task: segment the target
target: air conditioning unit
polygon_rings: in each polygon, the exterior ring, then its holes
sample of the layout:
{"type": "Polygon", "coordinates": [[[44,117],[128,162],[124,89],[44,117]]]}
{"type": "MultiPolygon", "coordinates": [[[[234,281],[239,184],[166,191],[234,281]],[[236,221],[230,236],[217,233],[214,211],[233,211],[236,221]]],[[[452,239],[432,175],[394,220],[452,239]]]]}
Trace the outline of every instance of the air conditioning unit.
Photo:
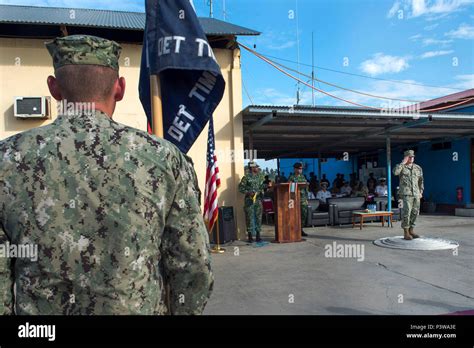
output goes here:
{"type": "Polygon", "coordinates": [[[15,97],[14,106],[14,116],[18,118],[29,119],[33,118],[36,119],[45,119],[50,118],[50,97],[46,97],[15,97]]]}

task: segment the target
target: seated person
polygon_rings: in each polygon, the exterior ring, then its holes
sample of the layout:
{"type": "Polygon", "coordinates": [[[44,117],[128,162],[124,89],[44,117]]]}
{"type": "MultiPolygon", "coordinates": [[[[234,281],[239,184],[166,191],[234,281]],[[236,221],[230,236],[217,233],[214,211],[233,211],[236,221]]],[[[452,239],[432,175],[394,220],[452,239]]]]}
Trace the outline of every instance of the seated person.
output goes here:
{"type": "Polygon", "coordinates": [[[363,185],[363,182],[359,181],[354,191],[353,192],[353,196],[356,197],[362,197],[367,198],[367,197],[369,193],[367,186],[363,185]]]}
{"type": "Polygon", "coordinates": [[[387,197],[388,195],[388,188],[386,184],[386,179],[381,177],[379,185],[376,186],[375,193],[377,197],[387,197]]]}
{"type": "Polygon", "coordinates": [[[374,173],[369,173],[369,177],[367,181],[367,186],[369,190],[369,193],[372,188],[375,190],[375,185],[376,187],[377,181],[375,177],[374,178],[374,173]]]}
{"type": "Polygon", "coordinates": [[[341,189],[340,188],[340,193],[347,197],[351,196],[352,190],[353,189],[349,186],[349,182],[348,181],[344,181],[344,183],[341,189]]]}
{"type": "Polygon", "coordinates": [[[308,191],[308,199],[311,200],[315,200],[316,198],[316,197],[312,191],[308,191]]]}
{"type": "Polygon", "coordinates": [[[265,175],[265,177],[263,178],[265,178],[264,182],[265,188],[266,190],[270,185],[271,187],[271,180],[269,179],[269,175],[265,175]]]}
{"type": "Polygon", "coordinates": [[[326,174],[323,174],[322,176],[321,183],[324,182],[328,185],[327,186],[328,188],[330,183],[329,181],[326,177],[326,174]]]}
{"type": "Polygon", "coordinates": [[[355,179],[353,183],[354,184],[351,184],[352,191],[351,196],[352,197],[356,197],[356,193],[360,184],[360,181],[357,179],[355,179]]]}
{"type": "Polygon", "coordinates": [[[333,182],[333,185],[331,186],[339,188],[342,187],[342,182],[341,175],[342,174],[338,173],[337,172],[336,177],[333,182]]]}
{"type": "Polygon", "coordinates": [[[367,186],[369,194],[370,195],[375,195],[375,191],[377,183],[377,179],[375,178],[373,173],[368,174],[370,175],[369,179],[367,181],[367,186]]]}
{"type": "Polygon", "coordinates": [[[321,188],[317,193],[316,197],[320,202],[319,210],[322,211],[328,211],[328,209],[327,198],[331,198],[333,196],[332,195],[327,189],[327,183],[323,182],[320,183],[321,188]]]}
{"type": "Polygon", "coordinates": [[[314,195],[316,194],[318,190],[319,182],[317,179],[317,176],[313,173],[315,172],[311,172],[310,174],[309,187],[309,191],[313,193],[314,195]]]}

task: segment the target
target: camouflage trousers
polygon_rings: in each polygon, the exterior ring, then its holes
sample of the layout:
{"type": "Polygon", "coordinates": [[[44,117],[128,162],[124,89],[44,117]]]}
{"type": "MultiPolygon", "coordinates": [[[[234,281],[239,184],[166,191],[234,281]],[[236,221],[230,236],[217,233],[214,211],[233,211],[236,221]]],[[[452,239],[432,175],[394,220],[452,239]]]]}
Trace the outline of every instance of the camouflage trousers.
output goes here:
{"type": "Polygon", "coordinates": [[[251,232],[252,236],[260,235],[262,222],[262,202],[258,200],[254,203],[245,202],[244,209],[246,221],[247,234],[251,232]]]}
{"type": "Polygon", "coordinates": [[[413,227],[415,226],[415,222],[419,214],[420,206],[420,198],[413,196],[401,196],[402,200],[401,217],[401,226],[403,229],[413,227]]]}
{"type": "Polygon", "coordinates": [[[307,223],[308,211],[308,204],[306,203],[302,203],[301,205],[300,203],[301,219],[301,228],[303,228],[305,227],[307,223]]]}

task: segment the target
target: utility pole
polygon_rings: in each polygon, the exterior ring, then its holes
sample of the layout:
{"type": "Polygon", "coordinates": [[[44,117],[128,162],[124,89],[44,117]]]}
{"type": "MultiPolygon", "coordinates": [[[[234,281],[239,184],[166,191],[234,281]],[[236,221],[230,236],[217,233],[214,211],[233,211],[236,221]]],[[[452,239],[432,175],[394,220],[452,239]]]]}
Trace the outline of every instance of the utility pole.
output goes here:
{"type": "Polygon", "coordinates": [[[225,22],[226,20],[226,0],[223,0],[223,18],[225,22]]]}
{"type": "Polygon", "coordinates": [[[210,18],[213,18],[213,0],[209,0],[210,10],[210,18]]]}
{"type": "Polygon", "coordinates": [[[314,80],[315,76],[314,75],[314,32],[312,32],[312,105],[314,108],[315,104],[315,99],[314,80]]]}
{"type": "MultiPolygon", "coordinates": [[[[300,70],[300,64],[299,35],[299,19],[298,4],[298,0],[294,0],[296,1],[296,28],[297,48],[297,65],[298,79],[300,76],[299,77],[300,70]]],[[[300,99],[300,83],[298,80],[297,85],[297,100],[296,104],[299,105],[300,99]]]]}

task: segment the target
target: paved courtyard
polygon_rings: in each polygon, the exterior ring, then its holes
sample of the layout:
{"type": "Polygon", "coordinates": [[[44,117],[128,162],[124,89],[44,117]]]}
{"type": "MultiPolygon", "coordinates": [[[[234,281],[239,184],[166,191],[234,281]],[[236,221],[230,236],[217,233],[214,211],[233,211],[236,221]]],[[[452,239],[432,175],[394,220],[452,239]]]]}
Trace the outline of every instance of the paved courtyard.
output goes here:
{"type": "MultiPolygon", "coordinates": [[[[304,242],[287,244],[270,243],[263,247],[251,246],[240,240],[227,245],[225,254],[213,255],[215,275],[215,287],[204,314],[353,314],[357,315],[376,314],[442,314],[474,309],[474,218],[436,215],[432,216],[421,215],[418,219],[417,233],[426,236],[450,239],[459,242],[458,255],[452,250],[430,251],[416,251],[382,248],[372,244],[375,239],[403,234],[399,222],[395,222],[393,228],[381,227],[380,223],[368,223],[360,230],[349,225],[329,227],[305,228],[309,235],[304,242]],[[363,257],[325,257],[325,245],[333,245],[354,244],[364,251],[363,257]]],[[[273,226],[264,226],[264,238],[269,241],[273,240],[273,226]]]]}

